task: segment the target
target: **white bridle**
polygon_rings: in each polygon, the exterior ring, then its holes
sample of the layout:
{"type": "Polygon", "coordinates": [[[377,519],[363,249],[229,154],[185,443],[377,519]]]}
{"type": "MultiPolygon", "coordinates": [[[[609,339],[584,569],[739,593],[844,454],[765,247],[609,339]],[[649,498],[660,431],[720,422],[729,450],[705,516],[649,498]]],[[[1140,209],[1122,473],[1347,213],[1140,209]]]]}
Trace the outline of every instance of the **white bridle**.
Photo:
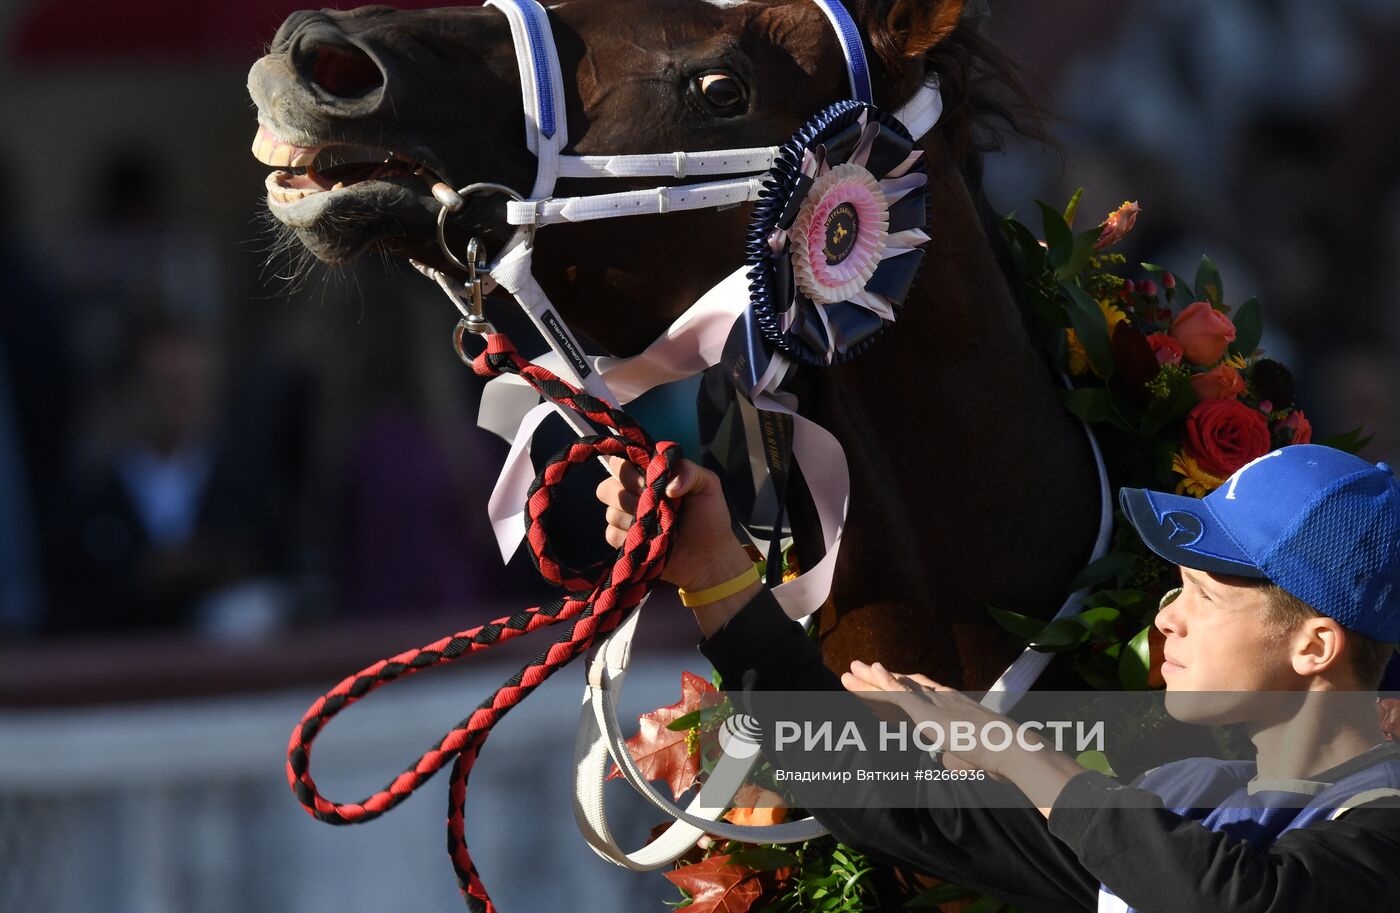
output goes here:
{"type": "MultiPolygon", "coordinates": [[[[498,185],[471,185],[455,191],[441,184],[433,190],[445,207],[439,219],[439,239],[447,256],[455,262],[441,229],[448,212],[462,208],[462,197],[477,192],[507,192],[506,219],[516,230],[493,263],[477,264],[474,247],[467,266],[476,281],[464,289],[438,270],[415,263],[445,291],[464,316],[457,336],[459,355],[462,327],[479,333],[490,329],[481,312],[481,294],[496,286],[513,295],[554,352],[536,362],[616,407],[656,386],[691,376],[717,364],[728,333],[750,303],[744,266],[706,293],[642,354],[625,359],[589,357],[532,275],[533,240],[540,226],[618,217],[728,207],[756,200],[780,147],[769,146],[711,151],[608,155],[565,155],[568,138],[562,77],[546,9],[536,0],[485,0],[509,19],[521,80],[527,148],[538,159],[535,181],[528,198],[498,185]],[[736,176],[707,182],[559,198],[552,196],[559,178],[703,177],[736,176]]],[[[638,872],[665,867],[706,833],[752,843],[798,843],[827,833],[813,818],[767,827],[737,826],[719,820],[732,793],[717,798],[708,788],[683,811],[657,790],[635,765],[618,722],[617,706],[641,606],[587,657],[587,682],[576,748],[576,817],[586,841],[600,856],[638,872]],[[642,796],[676,820],[663,835],[632,854],[620,848],[609,832],[603,789],[610,758],[642,796]]],[[[773,589],[790,618],[804,619],[826,602],[845,523],[849,478],[845,453],[830,432],[797,414],[795,398],[776,389],[789,364],[775,352],[770,384],[754,391],[753,406],[793,416],[793,456],[801,466],[816,504],[826,550],[824,558],[797,578],[773,589]]],[[[575,412],[543,402],[516,377],[504,375],[490,382],[483,393],[480,424],[513,443],[488,508],[504,559],[510,558],[522,538],[525,492],[535,475],[527,448],[536,426],[549,414],[559,414],[582,435],[595,433],[575,412]]],[[[825,13],[840,39],[854,99],[871,102],[869,71],[858,27],[837,0],[813,0],[825,13]]],[[[1051,655],[1027,649],[993,686],[986,702],[1003,711],[1036,679],[1051,655]]],[[[917,142],[937,123],[943,108],[937,86],[923,86],[895,114],[917,142]]],[[[736,758],[726,752],[710,779],[737,787],[757,757],[736,758]]],[[[1091,435],[1104,499],[1095,557],[1106,551],[1113,514],[1098,446],[1091,435]]],[[[1083,592],[1072,595],[1055,617],[1071,614],[1082,604],[1083,592]]]]}

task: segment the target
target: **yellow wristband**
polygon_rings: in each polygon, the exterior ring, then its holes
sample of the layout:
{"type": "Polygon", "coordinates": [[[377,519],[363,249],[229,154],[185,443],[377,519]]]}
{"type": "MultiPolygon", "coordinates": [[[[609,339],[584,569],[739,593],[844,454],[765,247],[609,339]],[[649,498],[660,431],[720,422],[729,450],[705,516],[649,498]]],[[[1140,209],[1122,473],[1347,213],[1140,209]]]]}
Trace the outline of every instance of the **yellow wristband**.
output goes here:
{"type": "Polygon", "coordinates": [[[751,565],[748,569],[729,581],[695,592],[689,592],[684,589],[678,589],[682,604],[687,607],[697,607],[716,602],[739,592],[760,579],[756,565],[751,565]]]}

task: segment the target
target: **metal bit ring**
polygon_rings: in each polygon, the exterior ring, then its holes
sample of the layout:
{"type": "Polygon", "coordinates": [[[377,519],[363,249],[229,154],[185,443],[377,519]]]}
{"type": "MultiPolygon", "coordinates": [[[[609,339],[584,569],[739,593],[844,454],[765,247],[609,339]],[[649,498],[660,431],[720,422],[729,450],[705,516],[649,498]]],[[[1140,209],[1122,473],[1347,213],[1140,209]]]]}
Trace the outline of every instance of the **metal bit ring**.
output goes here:
{"type": "MultiPolygon", "coordinates": [[[[516,202],[521,202],[525,199],[515,190],[505,185],[487,182],[478,182],[456,190],[457,195],[462,198],[479,193],[498,193],[506,195],[516,202]]],[[[450,209],[445,205],[440,208],[437,219],[437,238],[441,249],[448,260],[464,271],[470,271],[468,266],[458,259],[449,247],[445,237],[445,225],[450,209]]]]}

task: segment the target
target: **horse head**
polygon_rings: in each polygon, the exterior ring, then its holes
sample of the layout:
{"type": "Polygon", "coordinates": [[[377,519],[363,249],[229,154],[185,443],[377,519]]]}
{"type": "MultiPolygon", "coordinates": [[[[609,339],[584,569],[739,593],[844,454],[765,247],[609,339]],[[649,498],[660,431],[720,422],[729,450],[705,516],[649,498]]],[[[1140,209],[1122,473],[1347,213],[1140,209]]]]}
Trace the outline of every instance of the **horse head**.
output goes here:
{"type": "MultiPolygon", "coordinates": [[[[537,164],[528,148],[517,55],[507,17],[497,8],[459,7],[412,11],[367,6],[354,11],[297,12],[282,25],[266,56],[254,65],[247,80],[260,122],[254,153],[277,170],[267,180],[269,210],[319,259],[338,264],[374,248],[452,273],[461,273],[439,248],[435,224],[442,207],[431,185],[502,184],[528,196],[537,164]]],[[[851,94],[838,34],[812,0],[568,0],[547,8],[563,76],[569,152],[580,155],[697,151],[777,145],[820,109],[851,94]]],[[[540,233],[535,275],[571,322],[614,354],[631,354],[649,342],[706,289],[741,264],[746,212],[740,209],[669,214],[568,226],[540,233]]],[[[957,28],[963,0],[867,0],[854,13],[870,43],[876,102],[893,109],[924,77],[926,52],[957,28]]],[[[509,237],[502,196],[473,196],[445,223],[447,247],[461,251],[471,236],[498,247],[509,237]]],[[[559,194],[653,186],[657,179],[578,182],[564,178],[559,194]]]]}
{"type": "MultiPolygon", "coordinates": [[[[927,163],[931,241],[894,333],[882,335],[879,353],[793,376],[803,415],[832,432],[849,458],[851,489],[845,541],[816,631],[829,665],[841,669],[853,658],[878,659],[893,668],[938,670],[939,679],[960,686],[987,686],[1022,646],[989,620],[986,604],[1047,618],[1091,549],[1100,494],[1088,441],[1060,403],[1056,380],[1028,331],[987,231],[991,210],[977,185],[975,126],[986,115],[1009,117],[1000,91],[1018,88],[1011,65],[980,36],[971,0],[853,0],[850,14],[863,37],[875,106],[894,112],[936,75],[943,116],[919,143],[927,163]]],[[[277,171],[267,179],[270,211],[322,259],[338,263],[374,247],[462,279],[447,252],[463,252],[473,236],[498,251],[512,239],[505,196],[470,195],[445,221],[442,245],[436,223],[453,188],[487,181],[533,197],[544,126],[527,112],[513,20],[495,6],[404,12],[374,7],[348,12],[303,12],[290,17],[248,79],[261,124],[254,152],[277,171]]],[[[851,97],[854,83],[838,33],[817,0],[567,0],[548,7],[546,25],[558,54],[566,155],[662,154],[777,146],[832,103],[851,97]]],[[[749,208],[736,206],[545,226],[535,240],[531,274],[570,325],[615,356],[639,353],[704,293],[743,264],[749,208]]],[[[816,513],[799,498],[790,508],[799,561],[808,568],[823,553],[816,513]]],[[[658,177],[640,179],[560,177],[553,196],[653,188],[658,177]]]]}

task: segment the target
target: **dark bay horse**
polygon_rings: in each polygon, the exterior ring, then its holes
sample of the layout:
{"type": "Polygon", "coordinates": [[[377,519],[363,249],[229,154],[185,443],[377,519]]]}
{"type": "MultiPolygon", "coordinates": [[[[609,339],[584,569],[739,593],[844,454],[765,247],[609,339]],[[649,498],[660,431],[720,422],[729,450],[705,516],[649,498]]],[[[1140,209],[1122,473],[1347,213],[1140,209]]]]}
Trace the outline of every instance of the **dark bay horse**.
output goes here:
{"type": "MultiPolygon", "coordinates": [[[[946,101],[943,121],[921,142],[930,167],[931,241],[923,268],[897,324],[868,353],[828,370],[803,368],[793,386],[803,414],[833,431],[849,455],[852,476],[848,526],[831,595],[817,621],[825,659],[835,669],[858,657],[929,674],[963,688],[986,688],[1016,655],[1019,646],[984,611],[987,604],[1046,618],[1063,602],[1067,583],[1089,555],[1097,523],[1098,486],[1083,430],[1060,408],[1054,376],[1026,330],[990,240],[971,139],[986,83],[996,81],[997,61],[959,0],[865,0],[853,9],[871,52],[876,104],[892,111],[935,73],[946,101]]],[[[290,17],[248,78],[262,128],[255,150],[266,163],[294,168],[269,180],[271,211],[321,259],[340,263],[371,247],[449,270],[434,237],[437,204],[423,175],[436,175],[454,187],[485,180],[529,191],[536,163],[526,147],[517,62],[505,16],[495,9],[464,7],[409,12],[373,7],[347,12],[303,12],[290,17]]],[[[719,149],[780,144],[816,112],[849,94],[844,58],[830,24],[810,0],[567,0],[548,9],[563,68],[572,153],[589,154],[719,149]]],[[[741,265],[748,207],[555,226],[539,234],[534,273],[571,325],[617,356],[638,353],[706,290],[741,265]]],[[[469,235],[504,243],[503,203],[478,196],[448,221],[448,241],[460,251],[469,235]]],[[[820,541],[813,517],[793,507],[799,559],[807,565],[820,541]]],[[[563,180],[559,193],[598,191],[563,180]]]]}

